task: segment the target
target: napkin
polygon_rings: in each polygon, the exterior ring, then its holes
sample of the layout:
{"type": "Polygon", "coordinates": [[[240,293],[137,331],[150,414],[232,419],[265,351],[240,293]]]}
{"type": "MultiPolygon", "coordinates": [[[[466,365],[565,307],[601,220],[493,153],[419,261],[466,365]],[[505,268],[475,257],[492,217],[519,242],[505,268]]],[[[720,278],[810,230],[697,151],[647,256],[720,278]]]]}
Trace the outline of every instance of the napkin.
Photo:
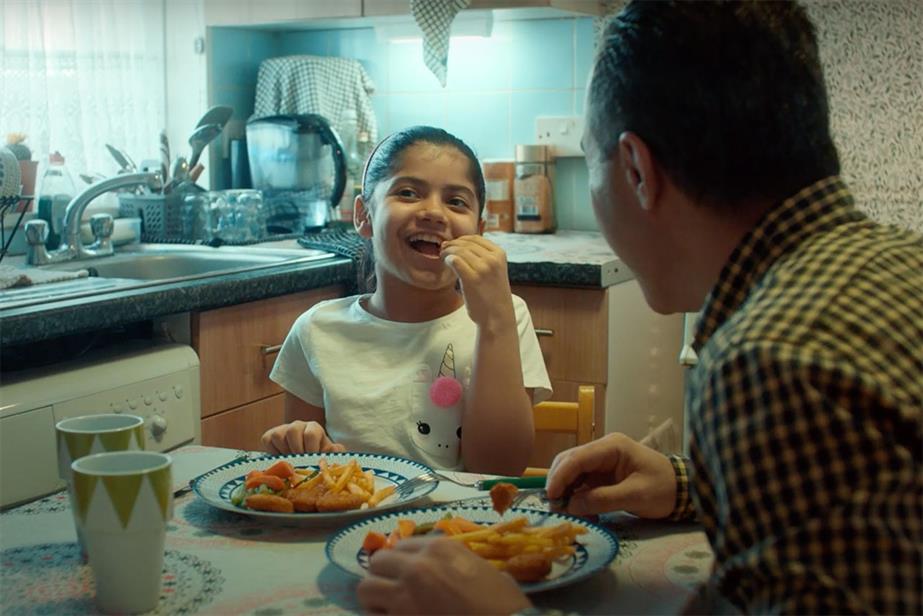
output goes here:
{"type": "Polygon", "coordinates": [[[448,49],[451,24],[458,11],[470,5],[470,0],[411,0],[411,13],[423,32],[423,44],[424,62],[437,78],[442,86],[446,87],[448,49]]]}

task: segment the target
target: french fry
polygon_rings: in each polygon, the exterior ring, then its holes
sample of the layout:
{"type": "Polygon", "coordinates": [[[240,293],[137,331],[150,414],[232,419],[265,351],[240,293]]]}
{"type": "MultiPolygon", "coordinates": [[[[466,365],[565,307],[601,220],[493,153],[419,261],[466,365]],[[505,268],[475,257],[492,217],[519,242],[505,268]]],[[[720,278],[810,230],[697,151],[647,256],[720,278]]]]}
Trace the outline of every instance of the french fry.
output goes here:
{"type": "Polygon", "coordinates": [[[372,494],[356,483],[349,482],[346,487],[349,492],[356,494],[362,497],[367,501],[371,498],[372,494]]]}
{"type": "Polygon", "coordinates": [[[332,492],[337,493],[343,490],[351,477],[353,469],[352,465],[342,465],[346,468],[343,468],[341,473],[335,484],[331,489],[332,492]]]}
{"type": "Polygon", "coordinates": [[[376,491],[371,497],[368,502],[369,507],[373,507],[379,504],[383,500],[392,494],[395,490],[395,485],[390,485],[376,491]]]}

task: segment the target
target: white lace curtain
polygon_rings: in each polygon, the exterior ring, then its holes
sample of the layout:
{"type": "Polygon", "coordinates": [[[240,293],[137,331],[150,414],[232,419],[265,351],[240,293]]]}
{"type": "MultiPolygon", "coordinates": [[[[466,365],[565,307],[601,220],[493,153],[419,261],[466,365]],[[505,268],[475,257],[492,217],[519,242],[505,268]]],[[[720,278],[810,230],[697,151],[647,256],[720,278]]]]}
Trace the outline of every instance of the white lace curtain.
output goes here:
{"type": "Polygon", "coordinates": [[[138,164],[142,158],[158,159],[158,136],[165,123],[165,63],[164,0],[1,0],[0,5],[0,144],[5,144],[8,132],[24,132],[41,174],[50,152],[57,150],[63,154],[76,183],[78,173],[97,172],[112,176],[118,168],[104,147],[107,142],[126,151],[138,164]]]}

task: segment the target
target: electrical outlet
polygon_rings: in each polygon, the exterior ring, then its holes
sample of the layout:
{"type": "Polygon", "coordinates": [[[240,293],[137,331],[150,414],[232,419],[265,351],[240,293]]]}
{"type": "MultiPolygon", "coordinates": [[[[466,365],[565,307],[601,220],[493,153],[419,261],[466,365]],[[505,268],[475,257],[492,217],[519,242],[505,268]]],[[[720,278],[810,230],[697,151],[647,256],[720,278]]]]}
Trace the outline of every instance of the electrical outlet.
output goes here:
{"type": "Polygon", "coordinates": [[[580,116],[560,116],[552,117],[537,117],[535,123],[537,143],[552,146],[552,152],[555,157],[584,157],[580,144],[584,128],[584,119],[580,116]]]}

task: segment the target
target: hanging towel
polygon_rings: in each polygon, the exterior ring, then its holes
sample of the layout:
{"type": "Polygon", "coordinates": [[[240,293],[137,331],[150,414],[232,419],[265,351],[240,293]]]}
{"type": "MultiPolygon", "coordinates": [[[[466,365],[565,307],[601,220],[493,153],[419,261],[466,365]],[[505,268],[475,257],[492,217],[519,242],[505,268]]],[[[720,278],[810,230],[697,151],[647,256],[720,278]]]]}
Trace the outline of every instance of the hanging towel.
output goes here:
{"type": "Polygon", "coordinates": [[[45,270],[30,267],[22,268],[6,265],[0,265],[0,289],[19,287],[69,280],[88,276],[88,270],[68,271],[61,271],[45,270]]]}
{"type": "Polygon", "coordinates": [[[344,111],[351,109],[356,111],[358,130],[368,132],[371,144],[378,142],[377,125],[370,97],[374,90],[374,84],[362,65],[357,60],[342,58],[298,55],[267,59],[261,63],[258,73],[254,111],[251,119],[283,114],[319,114],[329,121],[339,132],[343,129],[341,116],[344,111]]]}
{"type": "Polygon", "coordinates": [[[437,78],[442,86],[446,87],[448,53],[451,24],[459,10],[466,8],[470,5],[470,0],[411,0],[411,13],[423,32],[423,46],[424,62],[437,78]]]}

